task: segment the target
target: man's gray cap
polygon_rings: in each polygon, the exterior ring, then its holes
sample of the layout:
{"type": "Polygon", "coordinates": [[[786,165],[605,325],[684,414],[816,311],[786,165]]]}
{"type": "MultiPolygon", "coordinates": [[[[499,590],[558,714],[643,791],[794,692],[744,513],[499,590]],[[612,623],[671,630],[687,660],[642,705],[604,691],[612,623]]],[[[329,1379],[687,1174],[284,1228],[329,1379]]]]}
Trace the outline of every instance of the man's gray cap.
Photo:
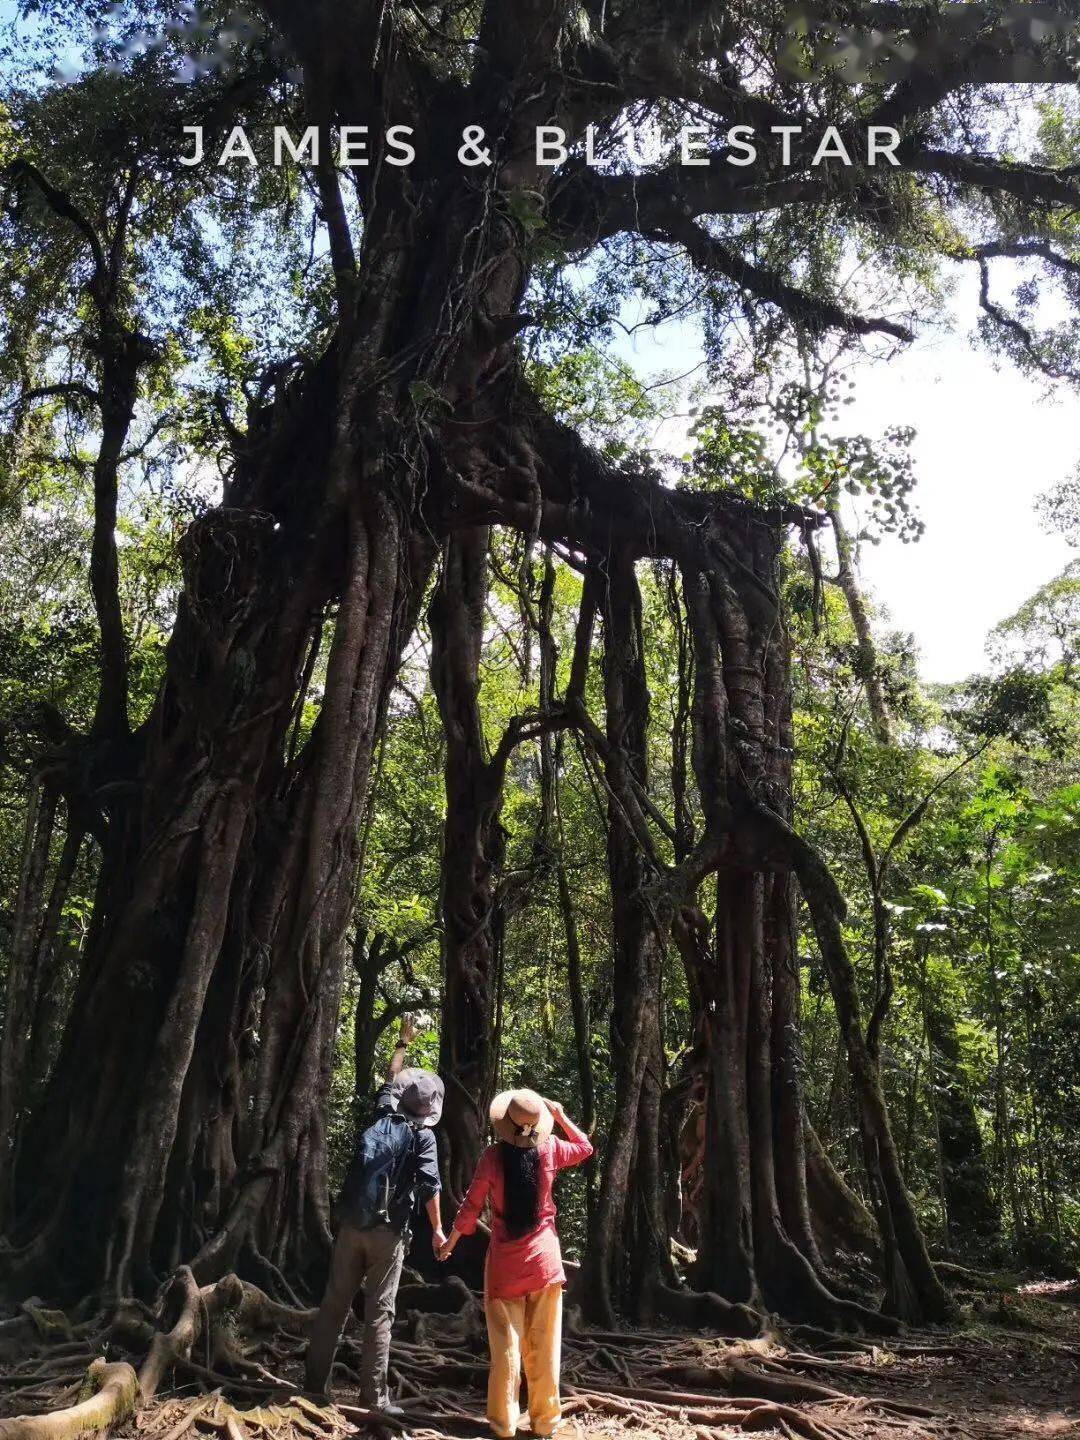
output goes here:
{"type": "Polygon", "coordinates": [[[399,1073],[392,1085],[391,1096],[395,1109],[427,1128],[433,1128],[438,1124],[441,1117],[444,1100],[444,1084],[438,1076],[421,1068],[406,1068],[399,1073]]]}

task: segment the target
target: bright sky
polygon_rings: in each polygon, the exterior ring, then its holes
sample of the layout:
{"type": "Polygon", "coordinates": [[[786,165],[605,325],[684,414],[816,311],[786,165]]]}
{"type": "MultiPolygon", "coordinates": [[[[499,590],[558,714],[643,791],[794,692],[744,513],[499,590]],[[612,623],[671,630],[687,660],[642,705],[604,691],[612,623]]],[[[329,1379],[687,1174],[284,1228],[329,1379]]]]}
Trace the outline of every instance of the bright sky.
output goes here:
{"type": "MultiPolygon", "coordinates": [[[[885,537],[879,546],[863,546],[860,562],[861,577],[895,627],[915,634],[922,676],[933,683],[956,680],[987,667],[985,645],[988,632],[1076,556],[1062,538],[1044,533],[1032,507],[1038,494],[1076,469],[1080,461],[1080,397],[1062,387],[1049,399],[1043,386],[989,356],[971,335],[978,308],[973,276],[962,280],[951,303],[956,333],[925,335],[890,360],[856,369],[855,403],[843,407],[843,432],[878,436],[890,425],[914,425],[915,504],[927,530],[916,546],[885,537]]],[[[640,374],[685,374],[701,361],[701,352],[688,327],[671,325],[652,333],[643,329],[617,348],[640,374]]],[[[685,422],[679,422],[655,436],[660,449],[683,450],[685,422]]]]}
{"type": "Polygon", "coordinates": [[[892,363],[860,374],[855,404],[847,408],[853,429],[873,435],[892,423],[910,423],[918,429],[913,448],[918,484],[915,498],[927,531],[915,546],[884,539],[879,547],[863,547],[862,573],[899,628],[913,631],[921,652],[921,671],[928,681],[956,680],[986,666],[985,634],[1076,556],[1061,537],[1044,534],[1032,507],[1036,495],[1074,470],[1080,460],[1080,397],[1065,391],[1048,400],[1043,387],[994,362],[962,336],[919,343],[892,363]]]}

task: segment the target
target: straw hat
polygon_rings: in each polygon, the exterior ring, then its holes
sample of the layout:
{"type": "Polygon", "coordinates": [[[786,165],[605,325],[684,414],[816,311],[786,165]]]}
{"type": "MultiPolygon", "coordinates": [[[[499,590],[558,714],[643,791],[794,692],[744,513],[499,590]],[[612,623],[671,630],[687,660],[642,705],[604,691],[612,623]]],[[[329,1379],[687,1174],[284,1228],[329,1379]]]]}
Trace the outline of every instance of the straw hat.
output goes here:
{"type": "Polygon", "coordinates": [[[499,1093],[491,1103],[490,1120],[498,1138],[520,1148],[535,1147],[551,1136],[555,1117],[542,1097],[533,1090],[520,1089],[499,1093]]]}

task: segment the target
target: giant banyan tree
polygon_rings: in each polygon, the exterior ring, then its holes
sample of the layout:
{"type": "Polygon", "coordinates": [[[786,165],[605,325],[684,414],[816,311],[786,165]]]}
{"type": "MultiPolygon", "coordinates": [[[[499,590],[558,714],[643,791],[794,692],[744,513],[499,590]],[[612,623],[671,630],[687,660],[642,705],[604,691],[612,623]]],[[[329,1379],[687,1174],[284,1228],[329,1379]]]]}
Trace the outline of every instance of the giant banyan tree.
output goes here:
{"type": "MultiPolygon", "coordinates": [[[[27,331],[51,315],[57,345],[4,372],[13,467],[47,406],[60,407],[93,445],[90,586],[97,620],[100,686],[85,724],[49,705],[24,718],[32,798],[7,985],[0,1076],[0,1282],[10,1295],[144,1297],[183,1263],[203,1285],[235,1271],[280,1296],[317,1278],[329,1242],[325,1116],[372,765],[405,650],[422,623],[446,746],[441,1063],[449,1088],[444,1156],[449,1190],[459,1193],[478,1150],[495,1073],[494,1006],[505,906],[528,903],[503,883],[500,813],[507,770],[520,746],[539,746],[550,785],[563,744],[580,744],[605,802],[611,908],[615,1107],[603,1146],[582,1291],[595,1316],[660,1314],[749,1331],[761,1306],[818,1324],[865,1327],[948,1311],[903,1176],[843,927],[844,899],[791,815],[791,680],[778,568],[792,529],[812,538],[816,513],[673,479],[633,457],[614,462],[546,408],[531,383],[525,349],[556,324],[559,275],[616,262],[634,286],[634,256],[684,267],[718,354],[795,332],[875,345],[905,342],[918,304],[901,285],[943,257],[979,268],[984,323],[1016,351],[1043,343],[992,296],[993,266],[1008,256],[1076,285],[1054,233],[1080,198],[1074,171],[970,150],[983,89],[1025,56],[1053,80],[1074,74],[1056,35],[996,34],[993,17],[942,43],[933,8],[897,8],[917,58],[854,82],[797,70],[781,5],[542,0],[414,7],[364,0],[263,1],[223,67],[175,81],[174,50],[214,35],[215,7],[195,39],[175,25],[148,54],[12,100],[15,139],[4,148],[4,228],[27,331]],[[214,386],[211,359],[181,375],[196,419],[175,434],[185,462],[216,457],[225,482],[181,539],[182,580],[157,692],[137,713],[119,590],[117,510],[177,318],[147,278],[153,264],[184,268],[223,219],[221,185],[231,183],[230,224],[245,204],[279,207],[281,224],[315,224],[325,274],[302,346],[269,359],[256,386],[214,386]],[[799,1050],[798,907],[804,902],[839,1017],[880,1244],[886,1315],[839,1295],[819,1254],[808,1196],[799,1050]],[[540,699],[492,744],[479,721],[479,663],[493,534],[517,535],[524,597],[541,659],[540,699]],[[693,1082],[704,1097],[700,1185],[692,1215],[673,1204],[660,1012],[662,972],[683,965],[694,1010],[693,1082]],[[181,162],[183,126],[202,125],[208,155],[218,155],[236,125],[263,136],[278,123],[366,127],[369,164],[342,170],[325,138],[317,164],[274,183],[181,162]],[[649,691],[639,578],[647,564],[665,576],[684,643],[675,806],[650,788],[649,691]],[[48,1010],[57,917],[81,854],[96,865],[92,914],[67,1012],[48,1010]],[[904,275],[882,315],[860,313],[840,291],[837,257],[860,245],[904,275]],[[543,579],[565,565],[582,579],[573,655],[554,657],[543,579]],[[766,142],[754,167],[731,166],[725,128],[795,126],[788,163],[766,142]],[[708,165],[681,165],[675,122],[706,126],[708,165]],[[627,123],[652,129],[658,158],[631,168],[620,144],[627,123]],[[870,127],[896,128],[895,163],[867,164],[870,127]],[[852,163],[812,163],[827,123],[836,125],[852,163]],[[540,165],[534,136],[545,125],[565,132],[566,158],[540,165]],[[482,127],[488,162],[466,167],[457,154],[467,125],[482,127]],[[394,125],[412,127],[415,163],[397,166],[385,136],[394,125]],[[692,1231],[697,1259],[677,1273],[671,1238],[692,1231]]],[[[549,808],[544,842],[557,860],[557,828],[549,808]]]]}

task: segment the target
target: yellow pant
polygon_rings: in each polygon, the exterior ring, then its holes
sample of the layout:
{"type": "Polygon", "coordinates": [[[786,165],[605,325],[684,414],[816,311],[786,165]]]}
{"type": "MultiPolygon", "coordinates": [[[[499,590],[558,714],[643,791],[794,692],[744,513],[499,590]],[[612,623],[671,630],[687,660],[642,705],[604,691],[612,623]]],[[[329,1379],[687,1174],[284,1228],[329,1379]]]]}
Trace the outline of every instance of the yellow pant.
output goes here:
{"type": "Polygon", "coordinates": [[[487,1418],[496,1435],[506,1440],[515,1434],[520,1414],[521,1369],[523,1364],[527,1381],[531,1429],[534,1435],[550,1437],[560,1418],[559,1377],[561,1349],[562,1285],[557,1283],[515,1299],[486,1299],[485,1306],[491,1359],[488,1385],[487,1418]]]}

